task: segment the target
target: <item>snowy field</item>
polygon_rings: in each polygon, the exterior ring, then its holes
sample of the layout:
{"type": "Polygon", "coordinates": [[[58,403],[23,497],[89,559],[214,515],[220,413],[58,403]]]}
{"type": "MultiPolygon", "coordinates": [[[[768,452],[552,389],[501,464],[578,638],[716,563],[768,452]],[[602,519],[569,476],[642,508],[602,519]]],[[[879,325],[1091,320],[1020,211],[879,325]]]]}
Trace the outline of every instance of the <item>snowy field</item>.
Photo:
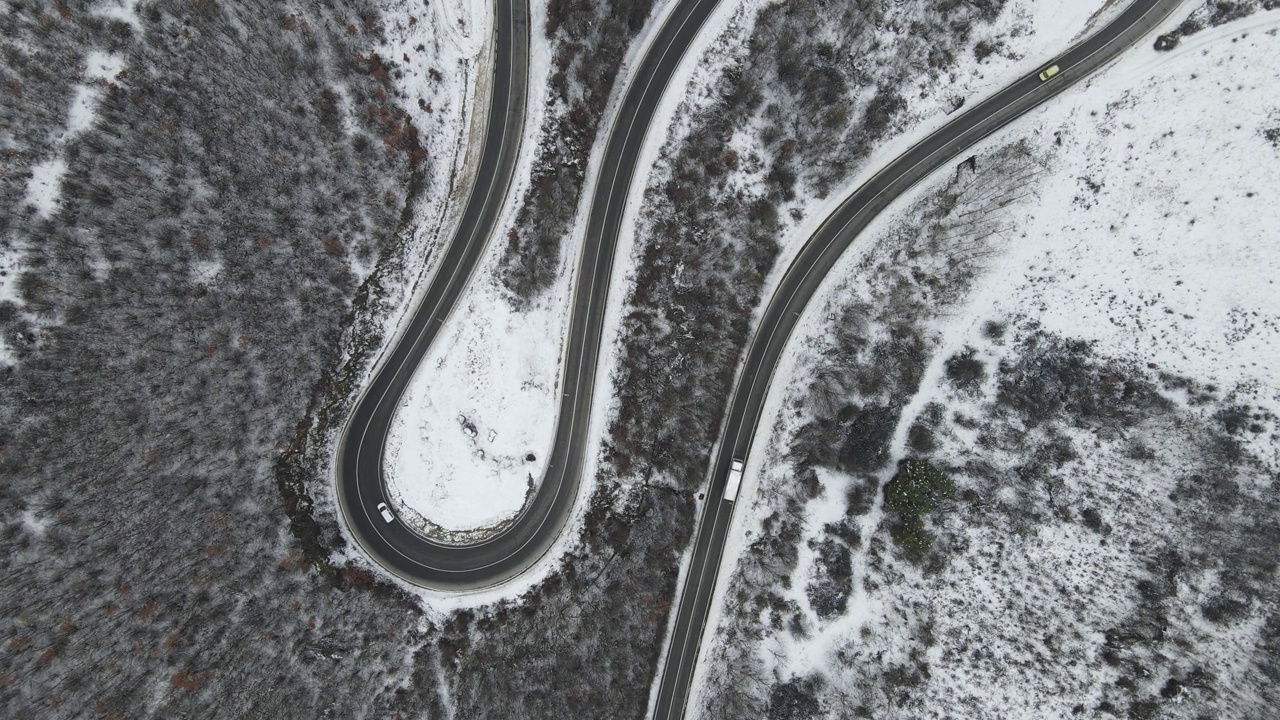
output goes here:
{"type": "MultiPolygon", "coordinates": [[[[947,326],[952,346],[985,316],[1034,317],[1047,331],[1096,340],[1100,353],[1129,358],[1224,388],[1242,388],[1241,400],[1280,410],[1280,250],[1275,237],[1280,209],[1270,201],[1280,189],[1280,144],[1265,135],[1280,126],[1275,80],[1280,68],[1280,13],[1265,13],[1197,35],[1166,56],[1143,47],[1091,84],[1046,107],[1032,122],[1035,139],[1048,151],[1064,148],[1034,201],[1011,219],[1016,237],[974,297],[967,329],[962,320],[947,326]]],[[[1252,449],[1280,463],[1280,450],[1263,435],[1252,449]]],[[[1012,131],[1013,137],[1026,132],[1025,125],[1012,131]]]]}
{"type": "MultiPolygon", "coordinates": [[[[1219,701],[1245,717],[1266,716],[1249,674],[1268,603],[1228,584],[1231,566],[1168,569],[1169,596],[1151,589],[1151,547],[1165,543],[1176,560],[1183,527],[1212,540],[1182,477],[1200,466],[1197,427],[1217,427],[1230,408],[1246,407],[1238,437],[1249,470],[1238,493],[1266,506],[1280,461],[1276,419],[1280,412],[1280,250],[1273,238],[1280,211],[1270,200],[1280,188],[1280,111],[1274,87],[1280,68],[1280,13],[1264,12],[1188,38],[1173,52],[1157,53],[1145,42],[1098,75],[985,142],[979,152],[1027,138],[1031,156],[1021,190],[987,222],[989,252],[967,295],[932,319],[926,332],[929,361],[897,424],[881,484],[913,450],[913,433],[931,416],[967,418],[977,430],[939,432],[930,456],[964,469],[986,465],[1014,475],[1040,458],[1012,453],[989,433],[1027,434],[1045,451],[1072,447],[1054,479],[1071,512],[1085,515],[1012,532],[998,521],[961,528],[939,520],[939,533],[957,543],[947,564],[927,570],[891,559],[881,499],[858,520],[848,607],[834,617],[815,613],[805,593],[826,574],[819,554],[824,528],[846,516],[846,495],[859,481],[841,472],[818,468],[821,495],[804,506],[797,558],[762,641],[748,650],[765,686],[774,684],[770,702],[820,703],[825,715],[865,707],[869,687],[880,681],[911,701],[883,717],[1089,717],[1129,709],[1133,717],[1149,717],[1164,703],[1175,717],[1219,701]],[[1084,340],[1099,366],[1123,368],[1156,384],[1171,409],[1119,437],[1053,425],[1034,433],[993,409],[1001,372],[1017,372],[1036,337],[1084,340]],[[947,360],[969,352],[988,370],[983,381],[962,392],[949,382],[947,360]],[[1162,646],[1143,636],[1151,617],[1163,617],[1162,646]]],[[[810,381],[844,314],[897,228],[917,221],[909,213],[944,188],[954,170],[919,186],[863,234],[811,305],[778,374],[752,457],[740,504],[724,567],[742,563],[799,472],[783,459],[806,420],[810,381]]],[[[724,576],[703,658],[734,659],[741,607],[727,612],[724,576]]],[[[694,696],[717,696],[727,679],[721,671],[702,662],[694,696]]],[[[1005,486],[989,499],[996,506],[1036,507],[1005,486]]],[[[985,489],[958,473],[956,484],[982,498],[985,489]]]]}
{"type": "Polygon", "coordinates": [[[386,462],[388,484],[397,502],[422,515],[421,527],[463,540],[458,531],[490,529],[518,513],[525,500],[540,480],[553,435],[564,317],[549,300],[527,313],[514,313],[506,303],[492,275],[481,275],[481,282],[471,288],[418,371],[401,404],[390,433],[386,462]]]}

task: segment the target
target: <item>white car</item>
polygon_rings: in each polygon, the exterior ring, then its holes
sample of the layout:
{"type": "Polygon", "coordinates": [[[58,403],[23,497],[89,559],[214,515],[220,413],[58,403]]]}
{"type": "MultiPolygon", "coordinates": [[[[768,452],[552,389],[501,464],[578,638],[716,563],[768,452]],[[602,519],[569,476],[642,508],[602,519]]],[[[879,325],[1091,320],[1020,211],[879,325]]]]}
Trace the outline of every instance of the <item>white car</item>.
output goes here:
{"type": "Polygon", "coordinates": [[[394,521],[394,516],[384,501],[376,506],[386,523],[390,523],[394,521]]]}

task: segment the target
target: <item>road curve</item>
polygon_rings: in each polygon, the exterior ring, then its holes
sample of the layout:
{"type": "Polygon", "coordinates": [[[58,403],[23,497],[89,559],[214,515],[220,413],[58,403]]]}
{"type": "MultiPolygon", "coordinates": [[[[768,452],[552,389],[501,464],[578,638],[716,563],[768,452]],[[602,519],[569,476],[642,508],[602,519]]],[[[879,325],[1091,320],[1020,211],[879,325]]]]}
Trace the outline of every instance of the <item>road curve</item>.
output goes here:
{"type": "Polygon", "coordinates": [[[527,91],[530,26],[528,0],[496,0],[493,32],[494,74],[487,124],[479,164],[459,225],[424,295],[406,327],[360,397],[348,421],[339,446],[337,488],[339,505],[347,526],[359,544],[386,569],[411,582],[428,585],[417,563],[432,556],[431,543],[399,522],[385,523],[376,508],[380,502],[391,503],[383,481],[382,460],[390,425],[401,398],[420,363],[464,291],[492,235],[512,181],[523,128],[527,91]]]}
{"type": "Polygon", "coordinates": [[[1147,35],[1180,4],[1180,0],[1136,0],[1113,21],[1082,42],[940,128],[893,161],[849,196],[828,218],[797,254],[770,300],[751,344],[733,395],[709,487],[664,664],[653,715],[656,720],[671,720],[684,717],[692,674],[710,607],[734,504],[721,499],[731,458],[747,458],[773,375],[786,344],[805,307],[844,251],[865,227],[897,197],[968,148],[1090,74],[1147,35]],[[1057,63],[1061,73],[1044,84],[1037,78],[1040,68],[1057,63]]]}
{"type": "Polygon", "coordinates": [[[437,590],[462,591],[494,586],[525,571],[548,551],[559,535],[576,500],[587,453],[594,388],[615,251],[629,189],[647,130],[672,74],[718,0],[681,0],[670,14],[631,76],[606,146],[591,205],[573,293],[555,437],[547,471],[535,495],[509,529],[479,543],[443,544],[421,535],[399,521],[383,522],[376,505],[390,502],[383,475],[383,456],[391,421],[414,372],[461,295],[493,232],[514,170],[527,89],[529,26],[527,0],[497,0],[495,27],[497,53],[493,99],[477,178],[458,230],[409,325],[360,398],[348,422],[339,449],[337,486],[340,509],[354,538],[378,563],[408,582],[437,590]]]}

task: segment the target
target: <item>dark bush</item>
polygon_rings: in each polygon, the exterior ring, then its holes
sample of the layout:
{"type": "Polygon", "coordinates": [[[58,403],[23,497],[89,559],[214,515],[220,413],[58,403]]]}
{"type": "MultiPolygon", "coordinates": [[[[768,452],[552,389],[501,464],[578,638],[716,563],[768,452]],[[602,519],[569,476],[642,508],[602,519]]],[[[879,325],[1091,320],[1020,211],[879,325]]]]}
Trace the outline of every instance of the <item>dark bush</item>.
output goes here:
{"type": "Polygon", "coordinates": [[[862,406],[850,404],[842,408],[837,418],[843,430],[843,438],[838,455],[841,469],[847,472],[858,473],[874,471],[884,466],[889,456],[889,444],[900,414],[900,408],[874,404],[862,406]]]}
{"type": "Polygon", "coordinates": [[[1104,524],[1103,518],[1096,508],[1088,507],[1081,511],[1081,518],[1084,524],[1087,528],[1096,532],[1103,532],[1104,524]]]}
{"type": "Polygon", "coordinates": [[[806,588],[806,592],[811,608],[820,618],[830,618],[842,614],[847,606],[848,599],[852,592],[852,575],[851,552],[848,545],[828,538],[817,543],[815,549],[817,553],[813,570],[813,578],[806,588]]]}
{"type": "Polygon", "coordinates": [[[925,520],[937,507],[940,501],[954,494],[956,488],[943,472],[925,460],[910,458],[901,461],[897,472],[884,489],[885,509],[889,517],[890,533],[896,544],[910,560],[921,560],[932,547],[932,536],[925,527],[925,520]]]}
{"type": "Polygon", "coordinates": [[[926,454],[932,452],[936,446],[933,430],[925,423],[918,421],[913,423],[908,432],[907,442],[912,451],[921,454],[926,454]]]}
{"type": "Polygon", "coordinates": [[[1006,323],[995,321],[986,321],[983,326],[983,335],[990,340],[995,341],[999,341],[1003,339],[1006,329],[1006,323]]]}
{"type": "Polygon", "coordinates": [[[1151,720],[1159,715],[1160,703],[1154,700],[1142,700],[1131,703],[1129,708],[1128,715],[1131,720],[1151,720]]]}
{"type": "Polygon", "coordinates": [[[977,43],[974,48],[974,54],[975,58],[979,63],[1000,50],[998,45],[982,40],[977,43]]]}
{"type": "Polygon", "coordinates": [[[1265,623],[1262,635],[1262,641],[1258,656],[1255,661],[1262,673],[1273,682],[1280,683],[1280,613],[1273,612],[1265,623]]]}
{"type": "Polygon", "coordinates": [[[1242,2],[1227,0],[1217,0],[1211,4],[1212,13],[1208,21],[1209,27],[1214,27],[1246,17],[1254,13],[1256,9],[1254,2],[1242,2]]]}
{"type": "Polygon", "coordinates": [[[846,516],[835,522],[825,524],[823,530],[827,533],[841,540],[851,548],[856,550],[861,544],[861,536],[859,528],[853,518],[846,516]]]}
{"type": "Polygon", "coordinates": [[[1234,404],[1223,408],[1215,413],[1214,418],[1229,435],[1240,435],[1251,423],[1251,406],[1234,404]]]}
{"type": "Polygon", "coordinates": [[[1248,612],[1250,606],[1247,601],[1226,595],[1216,595],[1201,605],[1201,612],[1206,619],[1212,622],[1220,624],[1228,624],[1243,619],[1248,612]]]}
{"type": "Polygon", "coordinates": [[[801,492],[801,497],[806,500],[811,500],[820,496],[823,492],[823,486],[821,482],[818,478],[815,470],[811,467],[801,467],[797,475],[796,482],[801,492]]]}
{"type": "Polygon", "coordinates": [[[975,357],[976,351],[972,348],[965,348],[963,351],[947,359],[944,364],[946,377],[957,390],[963,391],[971,394],[979,391],[987,376],[983,362],[975,357]]]}
{"type": "Polygon", "coordinates": [[[785,683],[775,684],[770,692],[767,716],[768,720],[811,720],[818,717],[821,708],[815,696],[815,684],[813,680],[793,678],[785,683]]]}
{"type": "Polygon", "coordinates": [[[876,494],[879,489],[879,484],[875,477],[870,475],[862,475],[854,479],[846,493],[846,517],[860,517],[870,511],[873,506],[876,494]]]}
{"type": "Polygon", "coordinates": [[[1054,336],[1038,335],[1027,339],[1024,351],[1016,365],[1003,368],[998,387],[997,399],[1002,406],[1017,412],[1028,426],[1035,426],[1052,418],[1067,417],[1079,427],[1116,429],[1133,425],[1139,418],[1168,411],[1172,404],[1161,395],[1134,369],[1116,365],[1102,365],[1093,359],[1090,344],[1077,341],[1064,341],[1054,336]]]}
{"type": "Polygon", "coordinates": [[[866,133],[872,137],[879,137],[889,128],[894,116],[906,109],[906,102],[894,87],[881,87],[870,103],[864,116],[863,127],[866,133]]]}

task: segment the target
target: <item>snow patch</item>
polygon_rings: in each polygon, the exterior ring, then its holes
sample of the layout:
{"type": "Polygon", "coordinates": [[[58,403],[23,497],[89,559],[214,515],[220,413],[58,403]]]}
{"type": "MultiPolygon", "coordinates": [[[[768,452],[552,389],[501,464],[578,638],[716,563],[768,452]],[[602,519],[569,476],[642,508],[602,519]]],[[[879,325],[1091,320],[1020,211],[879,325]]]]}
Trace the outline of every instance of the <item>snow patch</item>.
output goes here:
{"type": "Polygon", "coordinates": [[[223,268],[223,262],[220,260],[200,260],[192,263],[191,274],[194,281],[203,285],[210,286],[215,284],[217,278],[223,268]]]}
{"type": "Polygon", "coordinates": [[[391,426],[385,461],[387,487],[398,510],[411,509],[442,531],[458,531],[490,527],[515,516],[541,478],[550,450],[557,405],[555,401],[562,336],[563,314],[554,312],[563,298],[551,298],[540,311],[514,313],[506,302],[495,277],[478,284],[454,314],[458,321],[448,323],[414,376],[391,426]]]}
{"type": "Polygon", "coordinates": [[[100,82],[113,82],[125,68],[125,61],[122,55],[93,50],[86,54],[85,63],[84,81],[89,83],[100,82]]]}
{"type": "Polygon", "coordinates": [[[33,536],[40,537],[44,535],[50,523],[50,519],[40,517],[33,511],[28,509],[23,511],[21,515],[21,519],[22,527],[33,536]]]}
{"type": "Polygon", "coordinates": [[[15,250],[0,251],[0,302],[12,302],[16,304],[21,302],[18,284],[18,280],[20,269],[19,261],[20,253],[15,250]]]}
{"type": "MultiPolygon", "coordinates": [[[[476,2],[468,0],[444,0],[430,4],[437,26],[463,57],[475,57],[485,45],[493,21],[492,4],[485,2],[476,2]]],[[[539,29],[542,25],[530,25],[539,29]]],[[[531,35],[540,35],[536,30],[531,35]]]]}
{"type": "Polygon", "coordinates": [[[34,164],[31,169],[31,176],[26,189],[26,202],[34,207],[41,218],[48,218],[56,211],[60,192],[60,181],[66,170],[67,166],[66,161],[59,156],[34,164]]]}

